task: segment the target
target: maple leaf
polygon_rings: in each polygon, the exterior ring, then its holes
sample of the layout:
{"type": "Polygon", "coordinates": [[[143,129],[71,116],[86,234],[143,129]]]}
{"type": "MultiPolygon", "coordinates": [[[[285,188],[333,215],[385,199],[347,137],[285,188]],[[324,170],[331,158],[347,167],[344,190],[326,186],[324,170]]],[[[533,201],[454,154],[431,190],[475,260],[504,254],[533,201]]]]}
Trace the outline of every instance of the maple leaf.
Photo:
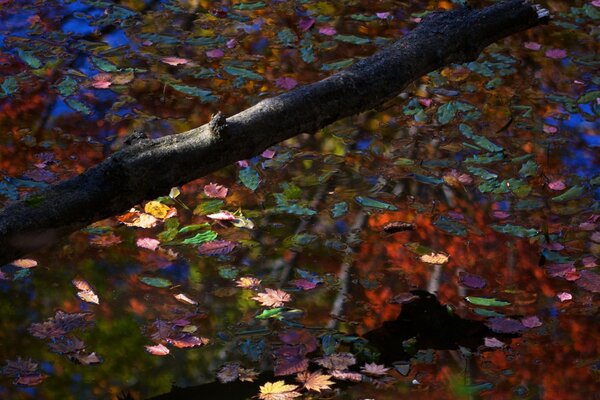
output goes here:
{"type": "Polygon", "coordinates": [[[81,352],[80,352],[70,355],[69,354],[69,359],[74,362],[77,362],[83,365],[99,364],[103,361],[97,356],[95,352],[88,354],[81,352]]]}
{"type": "Polygon", "coordinates": [[[266,288],[265,292],[256,294],[258,295],[251,298],[260,302],[262,306],[269,307],[281,307],[287,302],[291,301],[291,296],[287,293],[279,289],[274,289],[266,288]]]}
{"type": "Polygon", "coordinates": [[[99,235],[95,236],[90,239],[90,243],[96,246],[103,247],[109,247],[113,245],[118,244],[122,242],[122,240],[119,236],[115,235],[111,232],[108,233],[104,235],[99,235]]]}
{"type": "Polygon", "coordinates": [[[215,198],[224,198],[227,196],[228,190],[226,187],[214,183],[210,183],[210,184],[204,186],[204,192],[208,197],[215,198]]]}
{"type": "Polygon", "coordinates": [[[153,355],[162,356],[166,355],[170,353],[170,350],[165,346],[161,344],[156,344],[158,345],[151,346],[149,345],[145,346],[147,352],[153,355]]]}
{"type": "Polygon", "coordinates": [[[60,340],[49,343],[50,350],[56,353],[63,354],[73,353],[84,350],[85,346],[84,342],[80,339],[76,337],[71,338],[67,337],[60,340]]]}
{"type": "Polygon", "coordinates": [[[301,396],[301,394],[295,390],[299,387],[296,385],[287,385],[283,380],[272,383],[268,382],[264,384],[266,385],[260,386],[260,391],[259,398],[262,400],[285,400],[301,396]]]}
{"type": "Polygon", "coordinates": [[[40,339],[52,339],[57,338],[63,336],[67,332],[60,326],[52,321],[46,321],[42,323],[35,323],[31,324],[28,330],[31,335],[40,339]]]}
{"type": "Polygon", "coordinates": [[[288,375],[304,371],[308,368],[308,360],[306,357],[306,348],[302,345],[293,346],[289,345],[284,345],[276,350],[274,353],[275,357],[275,365],[274,372],[275,376],[288,375]]]}
{"type": "Polygon", "coordinates": [[[311,373],[307,371],[305,372],[299,373],[297,377],[298,381],[302,382],[305,389],[319,392],[322,390],[327,390],[332,388],[330,386],[334,384],[334,382],[330,380],[331,375],[322,374],[320,370],[315,372],[311,373]]]}
{"type": "Polygon", "coordinates": [[[254,277],[242,277],[237,280],[236,281],[236,286],[239,287],[243,288],[248,289],[254,288],[259,286],[261,282],[261,280],[254,277]]]}
{"type": "Polygon", "coordinates": [[[361,368],[361,372],[368,375],[377,376],[381,376],[386,375],[390,368],[386,368],[384,365],[380,365],[375,363],[367,363],[362,367],[361,368]]]}
{"type": "Polygon", "coordinates": [[[240,370],[240,365],[237,363],[228,363],[221,368],[217,374],[217,379],[222,383],[229,383],[234,381],[238,379],[240,370]]]}
{"type": "Polygon", "coordinates": [[[356,363],[356,359],[353,354],[349,353],[336,353],[320,358],[313,360],[318,364],[328,369],[333,370],[345,370],[350,366],[356,363]]]}

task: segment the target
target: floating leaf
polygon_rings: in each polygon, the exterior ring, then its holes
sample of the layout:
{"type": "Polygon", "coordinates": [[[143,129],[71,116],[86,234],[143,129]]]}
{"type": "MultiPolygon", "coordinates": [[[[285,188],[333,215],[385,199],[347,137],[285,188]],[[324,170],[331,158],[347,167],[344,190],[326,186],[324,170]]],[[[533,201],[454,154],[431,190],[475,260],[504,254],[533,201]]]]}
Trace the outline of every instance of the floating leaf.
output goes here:
{"type": "Polygon", "coordinates": [[[367,375],[377,376],[381,376],[386,375],[390,368],[387,368],[383,365],[378,364],[374,363],[367,363],[362,367],[361,368],[361,372],[367,375]]]}
{"type": "Polygon", "coordinates": [[[181,241],[181,244],[189,245],[190,244],[200,244],[211,241],[216,239],[218,235],[217,233],[211,230],[210,230],[203,232],[199,233],[192,237],[181,241]]]}
{"type": "Polygon", "coordinates": [[[585,191],[584,187],[580,185],[577,185],[572,187],[565,192],[558,196],[552,198],[551,200],[555,202],[563,202],[572,200],[580,198],[585,191]]]}
{"type": "Polygon", "coordinates": [[[260,386],[260,390],[259,399],[264,400],[285,400],[301,396],[301,394],[295,390],[299,387],[295,385],[288,385],[283,380],[272,383],[268,382],[264,384],[266,385],[260,386]]]}
{"type": "Polygon", "coordinates": [[[217,198],[224,199],[227,195],[228,193],[228,189],[224,186],[213,183],[204,186],[203,190],[205,194],[209,197],[213,198],[217,198]]]}
{"type": "Polygon", "coordinates": [[[386,223],[383,228],[383,231],[389,234],[408,231],[412,231],[415,229],[415,225],[413,223],[398,221],[394,221],[392,222],[386,223]]]}
{"type": "Polygon", "coordinates": [[[281,307],[287,302],[291,301],[291,296],[287,293],[279,289],[274,289],[266,288],[264,293],[259,293],[254,297],[252,299],[260,302],[262,306],[269,307],[281,307]]]}
{"type": "Polygon", "coordinates": [[[217,255],[225,255],[230,253],[236,248],[238,244],[236,242],[232,242],[225,240],[214,240],[202,244],[198,249],[199,253],[202,255],[214,256],[217,255]]]}
{"type": "Polygon", "coordinates": [[[19,48],[18,47],[17,52],[20,58],[29,66],[34,69],[38,69],[42,66],[42,62],[30,51],[23,50],[19,48]]]}
{"type": "Polygon", "coordinates": [[[247,167],[240,170],[239,175],[241,182],[248,188],[253,191],[257,189],[260,183],[260,177],[258,173],[253,167],[247,167]]]}
{"type": "Polygon", "coordinates": [[[66,98],[65,102],[69,107],[76,111],[80,112],[85,115],[90,115],[92,114],[92,110],[85,104],[78,100],[73,98],[66,98]]]}
{"type": "Polygon", "coordinates": [[[429,253],[431,254],[426,254],[422,255],[419,259],[423,262],[433,264],[437,264],[437,265],[446,263],[449,259],[448,255],[444,253],[429,253]]]}
{"type": "Polygon", "coordinates": [[[500,317],[491,317],[486,324],[489,328],[498,333],[509,333],[509,334],[522,332],[525,328],[522,323],[518,320],[510,318],[500,317]]]}
{"type": "Polygon", "coordinates": [[[257,1],[259,2],[249,3],[239,3],[234,5],[233,8],[239,10],[253,10],[260,9],[265,7],[265,3],[262,1],[257,1]]]}
{"type": "Polygon", "coordinates": [[[231,75],[238,76],[240,77],[258,81],[262,81],[263,77],[260,75],[250,70],[238,67],[230,66],[226,66],[223,68],[225,72],[229,73],[231,75]]]}
{"type": "Polygon", "coordinates": [[[111,72],[115,72],[119,71],[119,68],[114,64],[104,59],[97,57],[92,56],[91,59],[92,63],[101,71],[110,73],[111,72]]]}
{"type": "Polygon", "coordinates": [[[160,288],[164,288],[172,286],[172,282],[167,279],[164,278],[154,277],[143,276],[138,279],[143,283],[149,286],[160,288]]]}
{"type": "Polygon", "coordinates": [[[460,132],[466,137],[472,140],[477,146],[490,152],[498,152],[503,150],[503,148],[495,144],[485,137],[476,135],[474,133],[470,126],[466,124],[460,124],[459,127],[460,132]]]}
{"type": "Polygon", "coordinates": [[[196,215],[204,215],[216,212],[220,210],[223,207],[224,203],[222,200],[213,199],[215,200],[211,200],[205,201],[201,203],[194,209],[193,213],[196,215]]]}
{"type": "Polygon", "coordinates": [[[481,289],[485,287],[487,283],[485,279],[477,275],[464,272],[460,272],[459,276],[459,280],[460,284],[466,287],[474,289],[481,289]]]}
{"type": "Polygon", "coordinates": [[[38,261],[31,259],[17,259],[10,263],[10,264],[19,268],[27,269],[35,267],[38,265],[38,261]]]}
{"type": "Polygon", "coordinates": [[[357,203],[364,207],[367,207],[383,209],[392,211],[396,211],[398,208],[395,206],[391,204],[380,201],[369,197],[357,196],[355,199],[357,203]]]}
{"type": "Polygon", "coordinates": [[[333,37],[336,40],[348,43],[359,45],[363,45],[369,43],[370,43],[370,39],[353,35],[344,35],[338,34],[333,37]]]}
{"type": "Polygon", "coordinates": [[[537,236],[540,232],[535,229],[531,228],[527,228],[520,226],[509,224],[503,225],[491,225],[490,227],[494,230],[501,233],[508,234],[518,237],[524,238],[537,236]]]}
{"type": "Polygon", "coordinates": [[[161,59],[162,62],[170,65],[175,66],[185,64],[186,64],[190,61],[188,59],[175,57],[166,57],[161,59]]]}
{"type": "Polygon", "coordinates": [[[153,355],[162,356],[169,355],[170,351],[167,347],[161,344],[158,344],[153,346],[149,346],[149,345],[145,346],[147,352],[153,355]]]}
{"type": "Polygon", "coordinates": [[[4,97],[9,96],[17,92],[18,88],[17,80],[13,76],[9,76],[4,79],[4,80],[0,86],[2,90],[0,94],[0,98],[4,97]]]}
{"type": "Polygon", "coordinates": [[[580,279],[576,280],[577,285],[591,292],[596,293],[600,293],[600,275],[596,273],[589,270],[582,270],[580,273],[580,279]]]}
{"type": "Polygon", "coordinates": [[[336,353],[320,358],[314,359],[314,362],[330,370],[345,370],[352,365],[356,363],[356,359],[354,355],[350,353],[336,353]]]}
{"type": "Polygon", "coordinates": [[[434,226],[452,235],[464,237],[467,235],[467,229],[464,225],[446,218],[447,217],[441,216],[434,222],[434,226]]]}
{"type": "Polygon", "coordinates": [[[198,305],[198,302],[192,299],[186,295],[182,293],[177,293],[179,294],[174,295],[175,299],[183,303],[193,305],[198,305]]]}
{"type": "Polygon", "coordinates": [[[210,102],[218,100],[218,97],[212,94],[210,90],[203,89],[196,87],[187,85],[179,84],[169,84],[172,88],[178,91],[186,94],[192,96],[200,98],[204,102],[210,102]]]}
{"type": "Polygon", "coordinates": [[[331,379],[331,375],[322,374],[321,371],[310,372],[309,371],[298,373],[297,380],[303,383],[303,387],[307,390],[312,391],[321,392],[321,390],[329,390],[334,383],[331,379]]]}
{"type": "Polygon", "coordinates": [[[146,237],[144,238],[138,238],[136,241],[136,245],[139,247],[147,249],[153,251],[157,250],[160,244],[160,241],[156,239],[146,237]]]}
{"type": "Polygon", "coordinates": [[[144,207],[144,211],[149,214],[159,219],[163,219],[166,218],[170,210],[170,207],[161,203],[157,201],[151,201],[146,203],[144,207]]]}
{"type": "Polygon", "coordinates": [[[479,306],[486,306],[501,307],[510,305],[510,302],[499,300],[494,298],[480,297],[476,297],[470,296],[465,298],[469,303],[479,306]]]}

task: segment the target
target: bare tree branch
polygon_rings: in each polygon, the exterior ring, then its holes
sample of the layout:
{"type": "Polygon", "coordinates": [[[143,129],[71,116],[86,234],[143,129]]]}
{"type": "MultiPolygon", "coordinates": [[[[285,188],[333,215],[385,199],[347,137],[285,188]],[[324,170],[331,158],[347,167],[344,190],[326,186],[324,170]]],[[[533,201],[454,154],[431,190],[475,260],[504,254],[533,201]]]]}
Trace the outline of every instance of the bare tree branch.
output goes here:
{"type": "Polygon", "coordinates": [[[344,70],[320,81],[263,101],[229,118],[215,117],[211,123],[186,132],[153,140],[143,138],[117,152],[98,165],[77,176],[7,206],[0,214],[0,265],[51,244],[63,235],[96,221],[122,212],[144,200],[166,194],[171,187],[186,183],[241,159],[246,159],[259,154],[268,147],[301,133],[313,133],[335,121],[373,108],[394,97],[412,81],[445,65],[474,60],[485,47],[499,39],[549,21],[548,11],[525,0],[510,0],[479,10],[463,8],[451,11],[431,13],[412,31],[392,45],[344,70]]]}

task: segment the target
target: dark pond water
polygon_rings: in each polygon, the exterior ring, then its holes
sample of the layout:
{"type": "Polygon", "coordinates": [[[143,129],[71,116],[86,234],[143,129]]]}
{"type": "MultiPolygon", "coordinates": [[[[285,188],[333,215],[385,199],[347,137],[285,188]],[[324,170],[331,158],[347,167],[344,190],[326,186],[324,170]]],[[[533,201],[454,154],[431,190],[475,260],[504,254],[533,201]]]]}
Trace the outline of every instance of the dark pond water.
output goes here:
{"type": "MultiPolygon", "coordinates": [[[[193,387],[180,397],[291,398],[297,393],[315,398],[437,399],[488,398],[571,399],[592,398],[600,392],[599,273],[600,240],[599,93],[599,1],[546,1],[554,22],[505,39],[488,48],[475,63],[450,66],[422,78],[380,109],[337,122],[314,136],[300,135],[262,154],[192,182],[124,215],[100,221],[61,240],[56,246],[0,268],[0,399],[80,399],[157,396],[177,387],[193,387]]],[[[265,98],[327,76],[372,53],[409,31],[429,9],[455,7],[451,1],[243,1],[0,1],[0,202],[4,205],[38,189],[81,172],[120,148],[128,134],[136,129],[155,137],[182,132],[205,123],[219,109],[229,116],[265,98]]]]}

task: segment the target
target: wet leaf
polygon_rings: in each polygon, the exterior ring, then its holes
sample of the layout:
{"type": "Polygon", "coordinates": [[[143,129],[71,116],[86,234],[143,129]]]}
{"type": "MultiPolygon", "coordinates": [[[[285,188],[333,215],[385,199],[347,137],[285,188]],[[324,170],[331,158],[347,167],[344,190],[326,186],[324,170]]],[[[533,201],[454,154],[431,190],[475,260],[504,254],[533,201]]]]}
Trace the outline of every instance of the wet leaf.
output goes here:
{"type": "Polygon", "coordinates": [[[251,190],[254,191],[257,189],[260,183],[260,177],[258,173],[253,167],[247,167],[240,170],[239,175],[242,184],[251,190]]]}
{"type": "Polygon", "coordinates": [[[218,235],[217,233],[211,230],[209,230],[199,233],[198,233],[194,236],[190,238],[185,239],[180,242],[182,244],[188,245],[190,244],[194,245],[212,241],[216,239],[218,235]]]}
{"type": "Polygon", "coordinates": [[[185,294],[181,293],[177,293],[179,294],[174,295],[175,299],[183,303],[191,305],[198,305],[198,302],[192,299],[185,294]]]}
{"type": "Polygon", "coordinates": [[[335,353],[330,355],[323,357],[315,359],[314,362],[330,370],[345,370],[352,365],[356,364],[356,360],[355,356],[350,353],[335,353]]]}
{"type": "Polygon", "coordinates": [[[233,66],[224,66],[224,71],[231,75],[249,79],[251,80],[262,81],[263,77],[260,75],[254,72],[247,69],[233,66]]]}
{"type": "Polygon", "coordinates": [[[22,60],[30,67],[34,69],[37,69],[42,67],[42,62],[35,56],[33,52],[25,50],[18,48],[17,53],[22,60]]]}
{"type": "Polygon", "coordinates": [[[565,192],[558,196],[553,197],[551,200],[555,202],[563,202],[567,201],[574,200],[582,196],[585,191],[584,187],[580,185],[577,185],[572,187],[565,192]]]}
{"type": "Polygon", "coordinates": [[[576,280],[577,285],[591,292],[596,293],[600,293],[600,275],[596,273],[589,270],[582,270],[580,273],[580,279],[576,280]]]}
{"type": "Polygon", "coordinates": [[[287,385],[284,380],[273,382],[268,382],[264,384],[266,385],[260,386],[260,390],[259,399],[264,400],[285,400],[301,396],[301,394],[295,390],[299,387],[295,385],[287,385]]]}
{"type": "Polygon", "coordinates": [[[167,347],[161,344],[156,344],[158,345],[151,346],[149,345],[145,346],[147,352],[153,355],[162,356],[169,355],[170,351],[167,347]]]}
{"type": "Polygon", "coordinates": [[[419,257],[419,259],[423,262],[431,264],[437,264],[435,265],[443,264],[449,261],[449,257],[447,254],[443,253],[431,253],[429,254],[425,254],[419,257]]]}
{"type": "Polygon", "coordinates": [[[198,250],[200,254],[209,256],[224,255],[231,253],[238,245],[236,242],[232,242],[225,240],[211,240],[213,241],[206,242],[199,246],[198,250]]]}
{"type": "Polygon", "coordinates": [[[214,198],[224,199],[226,197],[228,193],[228,189],[224,186],[213,183],[204,186],[203,190],[205,194],[209,197],[214,198]]]}
{"type": "Polygon", "coordinates": [[[331,375],[322,374],[321,371],[307,372],[298,373],[297,380],[303,383],[303,387],[307,390],[312,391],[321,392],[321,390],[329,390],[334,383],[331,379],[331,375]]]}
{"type": "Polygon", "coordinates": [[[465,272],[460,272],[459,276],[459,280],[460,284],[466,287],[474,289],[481,289],[485,287],[487,283],[485,279],[480,276],[472,274],[465,272]]]}
{"type": "Polygon", "coordinates": [[[339,41],[358,45],[362,45],[370,43],[370,39],[353,35],[344,35],[338,34],[333,37],[334,39],[339,41]]]}
{"type": "Polygon", "coordinates": [[[172,88],[182,93],[192,96],[200,98],[204,102],[212,102],[218,100],[218,97],[212,94],[210,90],[203,89],[198,87],[180,84],[169,84],[172,88]]]}
{"type": "Polygon", "coordinates": [[[10,263],[13,265],[19,268],[27,269],[36,267],[38,264],[38,262],[32,259],[18,259],[10,263]]]}
{"type": "Polygon", "coordinates": [[[502,307],[510,305],[510,302],[499,300],[494,298],[480,297],[476,297],[470,296],[465,298],[465,300],[472,304],[479,306],[485,306],[502,307]]]}
{"type": "Polygon", "coordinates": [[[262,306],[269,307],[281,307],[287,302],[291,301],[291,298],[289,294],[279,289],[274,289],[266,288],[264,293],[259,293],[254,297],[252,299],[260,302],[262,306]]]}
{"type": "Polygon", "coordinates": [[[397,207],[391,204],[380,201],[372,198],[360,196],[356,196],[355,199],[357,203],[364,207],[367,207],[383,209],[392,211],[396,211],[397,207]]]}
{"type": "Polygon", "coordinates": [[[172,284],[170,280],[164,278],[154,277],[143,276],[138,279],[143,283],[149,286],[160,288],[164,288],[172,286],[172,284]]]}
{"type": "Polygon", "coordinates": [[[79,112],[85,115],[91,115],[92,113],[92,109],[85,104],[78,100],[74,98],[68,98],[64,101],[68,106],[74,110],[79,112]]]}
{"type": "Polygon", "coordinates": [[[500,333],[519,333],[526,329],[521,322],[515,319],[500,317],[492,317],[487,321],[486,325],[495,332],[500,333]]]}
{"type": "Polygon", "coordinates": [[[527,228],[520,226],[508,224],[503,225],[489,225],[492,229],[498,232],[511,235],[518,237],[525,238],[537,236],[540,232],[535,229],[531,228],[527,228]]]}

